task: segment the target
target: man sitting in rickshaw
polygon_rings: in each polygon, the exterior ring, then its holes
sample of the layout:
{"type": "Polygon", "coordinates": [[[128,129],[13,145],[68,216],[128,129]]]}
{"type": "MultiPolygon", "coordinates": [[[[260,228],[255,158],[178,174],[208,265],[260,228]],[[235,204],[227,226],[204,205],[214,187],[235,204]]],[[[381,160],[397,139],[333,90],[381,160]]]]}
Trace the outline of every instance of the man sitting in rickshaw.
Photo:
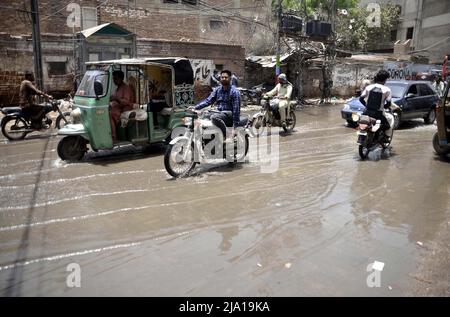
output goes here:
{"type": "Polygon", "coordinates": [[[135,102],[135,95],[132,89],[124,81],[124,73],[119,70],[113,72],[113,81],[117,88],[117,89],[111,97],[110,102],[111,110],[110,115],[112,136],[113,140],[117,140],[117,126],[120,120],[121,113],[132,110],[135,102]]]}

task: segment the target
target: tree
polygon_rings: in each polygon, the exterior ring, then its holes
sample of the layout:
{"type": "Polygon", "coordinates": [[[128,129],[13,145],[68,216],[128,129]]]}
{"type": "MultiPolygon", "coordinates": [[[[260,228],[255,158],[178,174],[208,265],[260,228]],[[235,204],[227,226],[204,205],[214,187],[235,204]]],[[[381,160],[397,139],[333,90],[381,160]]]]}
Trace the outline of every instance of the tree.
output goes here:
{"type": "Polygon", "coordinates": [[[391,32],[397,25],[399,17],[399,12],[397,6],[390,4],[381,5],[381,15],[380,13],[381,22],[379,27],[371,26],[368,20],[369,13],[366,7],[362,8],[354,8],[346,15],[340,15],[337,20],[336,27],[336,41],[337,47],[344,49],[356,51],[361,50],[368,51],[366,50],[376,48],[376,45],[390,41],[391,32]]]}
{"type": "MultiPolygon", "coordinates": [[[[332,15],[332,11],[333,1],[331,0],[283,0],[282,5],[284,9],[291,10],[299,11],[303,12],[307,16],[312,16],[316,12],[321,12],[327,15],[327,18],[330,19],[332,15]]],[[[350,10],[357,7],[358,0],[336,0],[336,9],[343,9],[350,10]]],[[[276,4],[276,0],[272,2],[276,4]]]]}

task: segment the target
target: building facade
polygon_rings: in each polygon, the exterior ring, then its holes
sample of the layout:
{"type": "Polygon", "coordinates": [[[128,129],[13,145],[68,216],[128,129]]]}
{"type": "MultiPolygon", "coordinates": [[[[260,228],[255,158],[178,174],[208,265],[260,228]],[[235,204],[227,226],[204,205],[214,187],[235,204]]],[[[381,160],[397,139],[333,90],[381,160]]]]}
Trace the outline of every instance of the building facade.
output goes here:
{"type": "MultiPolygon", "coordinates": [[[[271,1],[263,0],[126,0],[74,0],[69,2],[56,0],[39,0],[39,8],[44,84],[44,89],[58,95],[66,94],[72,89],[74,80],[82,75],[78,70],[76,54],[80,39],[80,31],[106,23],[113,22],[136,35],[136,48],[132,50],[134,55],[141,57],[162,56],[180,56],[196,59],[212,60],[218,69],[229,69],[242,78],[244,73],[245,48],[251,41],[255,32],[268,29],[263,25],[272,18],[268,10],[271,1]]],[[[18,86],[25,70],[33,70],[33,48],[31,36],[30,0],[0,0],[0,79],[0,105],[10,104],[17,100],[18,86]]],[[[130,57],[130,52],[125,52],[123,57],[130,57]]]]}
{"type": "Polygon", "coordinates": [[[360,0],[360,6],[366,6],[370,3],[390,3],[398,6],[400,10],[400,21],[397,27],[393,32],[393,40],[403,41],[411,40],[411,51],[425,56],[429,58],[430,63],[442,63],[444,56],[450,53],[450,1],[446,0],[360,0]]]}

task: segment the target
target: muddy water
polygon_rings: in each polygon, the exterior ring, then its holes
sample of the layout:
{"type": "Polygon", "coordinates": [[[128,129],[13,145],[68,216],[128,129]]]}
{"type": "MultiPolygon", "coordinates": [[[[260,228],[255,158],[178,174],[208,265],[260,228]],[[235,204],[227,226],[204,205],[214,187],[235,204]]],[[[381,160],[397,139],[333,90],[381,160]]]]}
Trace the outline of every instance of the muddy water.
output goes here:
{"type": "Polygon", "coordinates": [[[421,120],[409,122],[395,133],[391,151],[382,155],[376,153],[367,161],[360,161],[357,153],[355,130],[346,127],[339,114],[340,106],[303,109],[297,113],[298,125],[294,134],[279,136],[279,168],[273,173],[261,173],[261,166],[253,162],[231,168],[226,163],[198,167],[193,177],[173,181],[163,168],[163,148],[155,147],[144,151],[130,147],[99,153],[90,153],[82,163],[68,164],[59,160],[56,151],[58,137],[49,135],[12,143],[0,140],[0,291],[2,295],[73,296],[83,295],[252,296],[313,296],[317,295],[380,296],[407,295],[417,268],[416,263],[433,240],[437,229],[450,218],[450,164],[434,157],[431,141],[436,126],[424,126],[421,120]],[[375,261],[386,263],[380,277],[380,287],[367,287],[368,265],[375,261]],[[81,269],[81,288],[69,288],[66,284],[69,263],[78,263],[81,269]]]}

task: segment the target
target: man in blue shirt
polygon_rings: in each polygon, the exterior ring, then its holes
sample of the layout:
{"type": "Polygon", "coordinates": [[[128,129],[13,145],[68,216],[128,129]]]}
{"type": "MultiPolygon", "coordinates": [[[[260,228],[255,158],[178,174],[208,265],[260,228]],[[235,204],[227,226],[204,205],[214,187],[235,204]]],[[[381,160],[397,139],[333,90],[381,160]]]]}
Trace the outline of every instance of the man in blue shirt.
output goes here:
{"type": "Polygon", "coordinates": [[[233,127],[233,135],[234,133],[234,129],[238,126],[240,119],[240,94],[235,86],[231,85],[231,81],[232,73],[228,70],[222,70],[220,77],[221,86],[216,87],[208,97],[194,107],[194,110],[199,110],[216,103],[218,109],[221,113],[215,116],[224,122],[227,127],[233,127]]]}

